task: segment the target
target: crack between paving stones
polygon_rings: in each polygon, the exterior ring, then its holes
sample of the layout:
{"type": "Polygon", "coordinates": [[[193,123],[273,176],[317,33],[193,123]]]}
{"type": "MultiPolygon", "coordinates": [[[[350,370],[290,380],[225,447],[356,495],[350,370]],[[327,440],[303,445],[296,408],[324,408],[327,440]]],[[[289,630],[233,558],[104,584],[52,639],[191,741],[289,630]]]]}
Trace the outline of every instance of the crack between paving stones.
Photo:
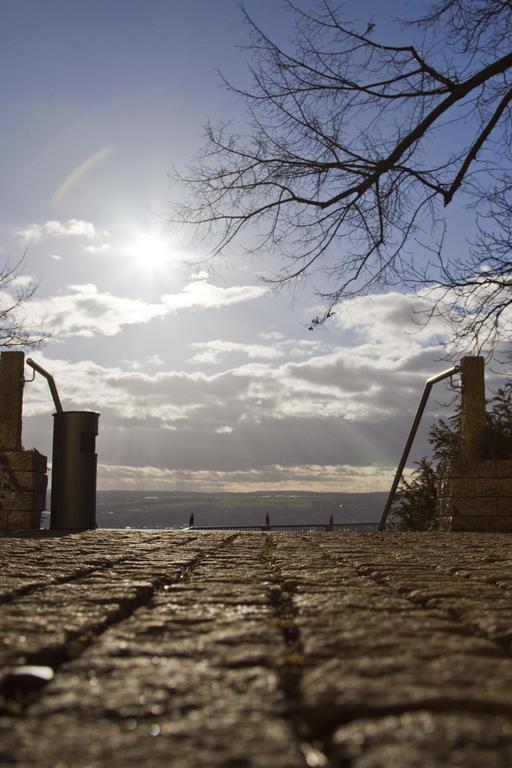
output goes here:
{"type": "MultiPolygon", "coordinates": [[[[285,646],[285,656],[276,671],[278,682],[284,698],[284,715],[291,724],[292,730],[299,742],[304,758],[304,765],[317,765],[326,768],[330,765],[326,757],[326,745],[323,736],[314,729],[305,709],[302,685],[302,679],[304,664],[304,651],[299,627],[296,622],[297,610],[293,597],[296,586],[284,577],[276,560],[277,544],[272,535],[267,534],[261,557],[262,562],[271,574],[271,585],[268,589],[268,599],[271,606],[285,646]]],[[[339,768],[346,768],[340,764],[339,768]]]]}
{"type": "MultiPolygon", "coordinates": [[[[233,534],[212,547],[198,553],[187,562],[178,566],[178,573],[169,579],[158,578],[149,586],[136,585],[136,597],[125,599],[105,622],[96,628],[92,627],[86,632],[76,631],[70,633],[65,643],[53,648],[26,654],[25,666],[47,666],[53,669],[54,674],[65,664],[80,657],[109,629],[129,619],[141,608],[150,609],[152,600],[162,591],[187,579],[203,560],[215,552],[231,544],[239,535],[233,534]]],[[[0,715],[20,716],[43,695],[46,686],[50,681],[39,681],[36,690],[19,690],[15,678],[11,670],[0,679],[0,715]]],[[[19,680],[25,686],[27,681],[19,680]]]]}
{"type": "MultiPolygon", "coordinates": [[[[49,589],[55,586],[74,582],[81,579],[89,576],[95,573],[99,573],[131,560],[134,558],[134,552],[132,552],[100,565],[94,565],[83,568],[63,576],[41,584],[31,584],[19,588],[10,593],[4,595],[0,595],[0,605],[5,605],[21,597],[25,597],[35,593],[49,589]]],[[[198,537],[195,537],[179,543],[180,546],[197,540],[198,537]]],[[[153,548],[150,553],[146,553],[148,557],[154,555],[155,551],[153,548]]],[[[164,549],[167,548],[163,545],[157,549],[164,549]]]]}

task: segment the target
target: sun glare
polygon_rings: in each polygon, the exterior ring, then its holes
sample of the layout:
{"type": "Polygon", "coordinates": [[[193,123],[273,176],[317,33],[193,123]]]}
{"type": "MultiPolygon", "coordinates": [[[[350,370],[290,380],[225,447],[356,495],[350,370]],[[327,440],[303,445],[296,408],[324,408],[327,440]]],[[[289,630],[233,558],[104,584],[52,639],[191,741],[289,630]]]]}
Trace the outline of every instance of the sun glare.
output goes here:
{"type": "Polygon", "coordinates": [[[154,271],[167,266],[171,260],[173,255],[170,239],[156,232],[140,232],[135,234],[127,248],[129,254],[138,267],[150,271],[154,271]]]}

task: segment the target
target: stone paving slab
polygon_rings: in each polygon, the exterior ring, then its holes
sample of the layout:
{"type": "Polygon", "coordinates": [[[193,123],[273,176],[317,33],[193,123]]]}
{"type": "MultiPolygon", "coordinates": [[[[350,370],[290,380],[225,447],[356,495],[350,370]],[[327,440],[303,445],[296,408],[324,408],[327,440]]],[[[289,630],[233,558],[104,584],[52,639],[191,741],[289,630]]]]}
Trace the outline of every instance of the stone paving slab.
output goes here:
{"type": "Polygon", "coordinates": [[[46,533],[0,535],[0,662],[0,765],[46,768],[119,768],[134,765],[179,768],[297,768],[322,766],[344,768],[425,767],[508,768],[512,763],[512,538],[505,534],[397,534],[152,531],[99,530],[65,535],[46,533]]]}

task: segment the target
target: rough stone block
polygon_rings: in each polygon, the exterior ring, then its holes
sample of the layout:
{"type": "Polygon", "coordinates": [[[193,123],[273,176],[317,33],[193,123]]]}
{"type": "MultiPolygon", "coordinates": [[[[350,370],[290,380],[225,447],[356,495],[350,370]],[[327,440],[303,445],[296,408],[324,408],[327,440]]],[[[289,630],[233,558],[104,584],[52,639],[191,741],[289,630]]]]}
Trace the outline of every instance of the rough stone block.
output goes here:
{"type": "Polygon", "coordinates": [[[31,528],[36,530],[40,529],[41,525],[41,515],[44,508],[42,509],[33,510],[31,514],[31,528]]]}
{"type": "Polygon", "coordinates": [[[32,512],[29,510],[9,510],[7,513],[7,530],[32,529],[32,512]]]}
{"type": "Polygon", "coordinates": [[[450,514],[449,509],[449,499],[443,498],[438,497],[437,502],[437,515],[439,519],[445,516],[450,514]]]}
{"type": "Polygon", "coordinates": [[[7,524],[8,518],[7,511],[1,508],[0,509],[0,530],[4,530],[7,529],[7,524]]]}
{"type": "Polygon", "coordinates": [[[444,532],[452,530],[452,517],[448,515],[444,515],[438,519],[437,526],[437,530],[444,532]]]}
{"type": "Polygon", "coordinates": [[[46,498],[45,492],[35,492],[15,490],[2,491],[0,502],[0,507],[9,510],[25,510],[30,511],[37,510],[41,510],[45,508],[46,498]]]}
{"type": "Polygon", "coordinates": [[[450,498],[445,498],[440,500],[439,498],[437,507],[438,515],[440,519],[446,517],[451,517],[453,513],[454,507],[454,500],[450,498]]]}
{"type": "Polygon", "coordinates": [[[512,532],[512,516],[499,516],[476,516],[472,517],[468,516],[454,517],[452,521],[451,531],[465,531],[500,532],[504,533],[512,532]]]}
{"type": "Polygon", "coordinates": [[[467,517],[496,516],[498,513],[498,499],[495,497],[476,497],[474,498],[451,498],[447,506],[447,510],[455,518],[460,516],[467,517]]]}
{"type": "Polygon", "coordinates": [[[19,490],[32,491],[38,491],[42,492],[46,491],[47,485],[47,475],[39,472],[32,472],[20,470],[21,471],[14,471],[13,474],[16,484],[19,490]]]}
{"type": "Polygon", "coordinates": [[[1,457],[7,464],[10,469],[14,471],[25,471],[45,473],[47,469],[47,457],[34,450],[27,450],[25,451],[2,451],[1,457]]]}
{"type": "Polygon", "coordinates": [[[450,485],[453,481],[454,478],[448,475],[443,475],[438,478],[437,487],[437,497],[445,497],[450,495],[449,491],[450,485]]]}
{"type": "Polygon", "coordinates": [[[447,478],[444,483],[444,491],[441,495],[448,497],[473,497],[475,494],[475,480],[472,478],[447,478]]]}
{"type": "Polygon", "coordinates": [[[447,477],[460,478],[487,478],[496,477],[496,461],[493,459],[478,461],[469,461],[462,458],[456,458],[450,465],[447,472],[447,477]]]}
{"type": "Polygon", "coordinates": [[[0,493],[5,490],[7,490],[12,486],[11,478],[0,465],[0,493]]]}
{"type": "Polygon", "coordinates": [[[475,496],[499,496],[508,497],[512,496],[512,478],[479,478],[474,480],[475,496]]]}
{"type": "Polygon", "coordinates": [[[497,476],[501,478],[512,478],[512,460],[506,460],[502,459],[500,460],[496,460],[496,464],[497,476]]]}
{"type": "Polygon", "coordinates": [[[498,499],[498,510],[499,514],[505,516],[512,515],[512,497],[504,497],[498,499]]]}

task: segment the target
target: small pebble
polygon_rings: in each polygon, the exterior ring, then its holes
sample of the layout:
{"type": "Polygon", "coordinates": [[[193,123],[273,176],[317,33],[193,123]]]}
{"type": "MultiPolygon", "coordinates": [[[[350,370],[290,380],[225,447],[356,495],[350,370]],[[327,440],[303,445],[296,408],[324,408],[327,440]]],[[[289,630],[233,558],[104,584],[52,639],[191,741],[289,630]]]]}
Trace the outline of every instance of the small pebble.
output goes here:
{"type": "Polygon", "coordinates": [[[6,673],[2,679],[0,685],[0,689],[3,695],[8,698],[13,698],[35,692],[43,687],[54,678],[54,672],[51,667],[42,665],[25,665],[12,669],[6,673]]]}

